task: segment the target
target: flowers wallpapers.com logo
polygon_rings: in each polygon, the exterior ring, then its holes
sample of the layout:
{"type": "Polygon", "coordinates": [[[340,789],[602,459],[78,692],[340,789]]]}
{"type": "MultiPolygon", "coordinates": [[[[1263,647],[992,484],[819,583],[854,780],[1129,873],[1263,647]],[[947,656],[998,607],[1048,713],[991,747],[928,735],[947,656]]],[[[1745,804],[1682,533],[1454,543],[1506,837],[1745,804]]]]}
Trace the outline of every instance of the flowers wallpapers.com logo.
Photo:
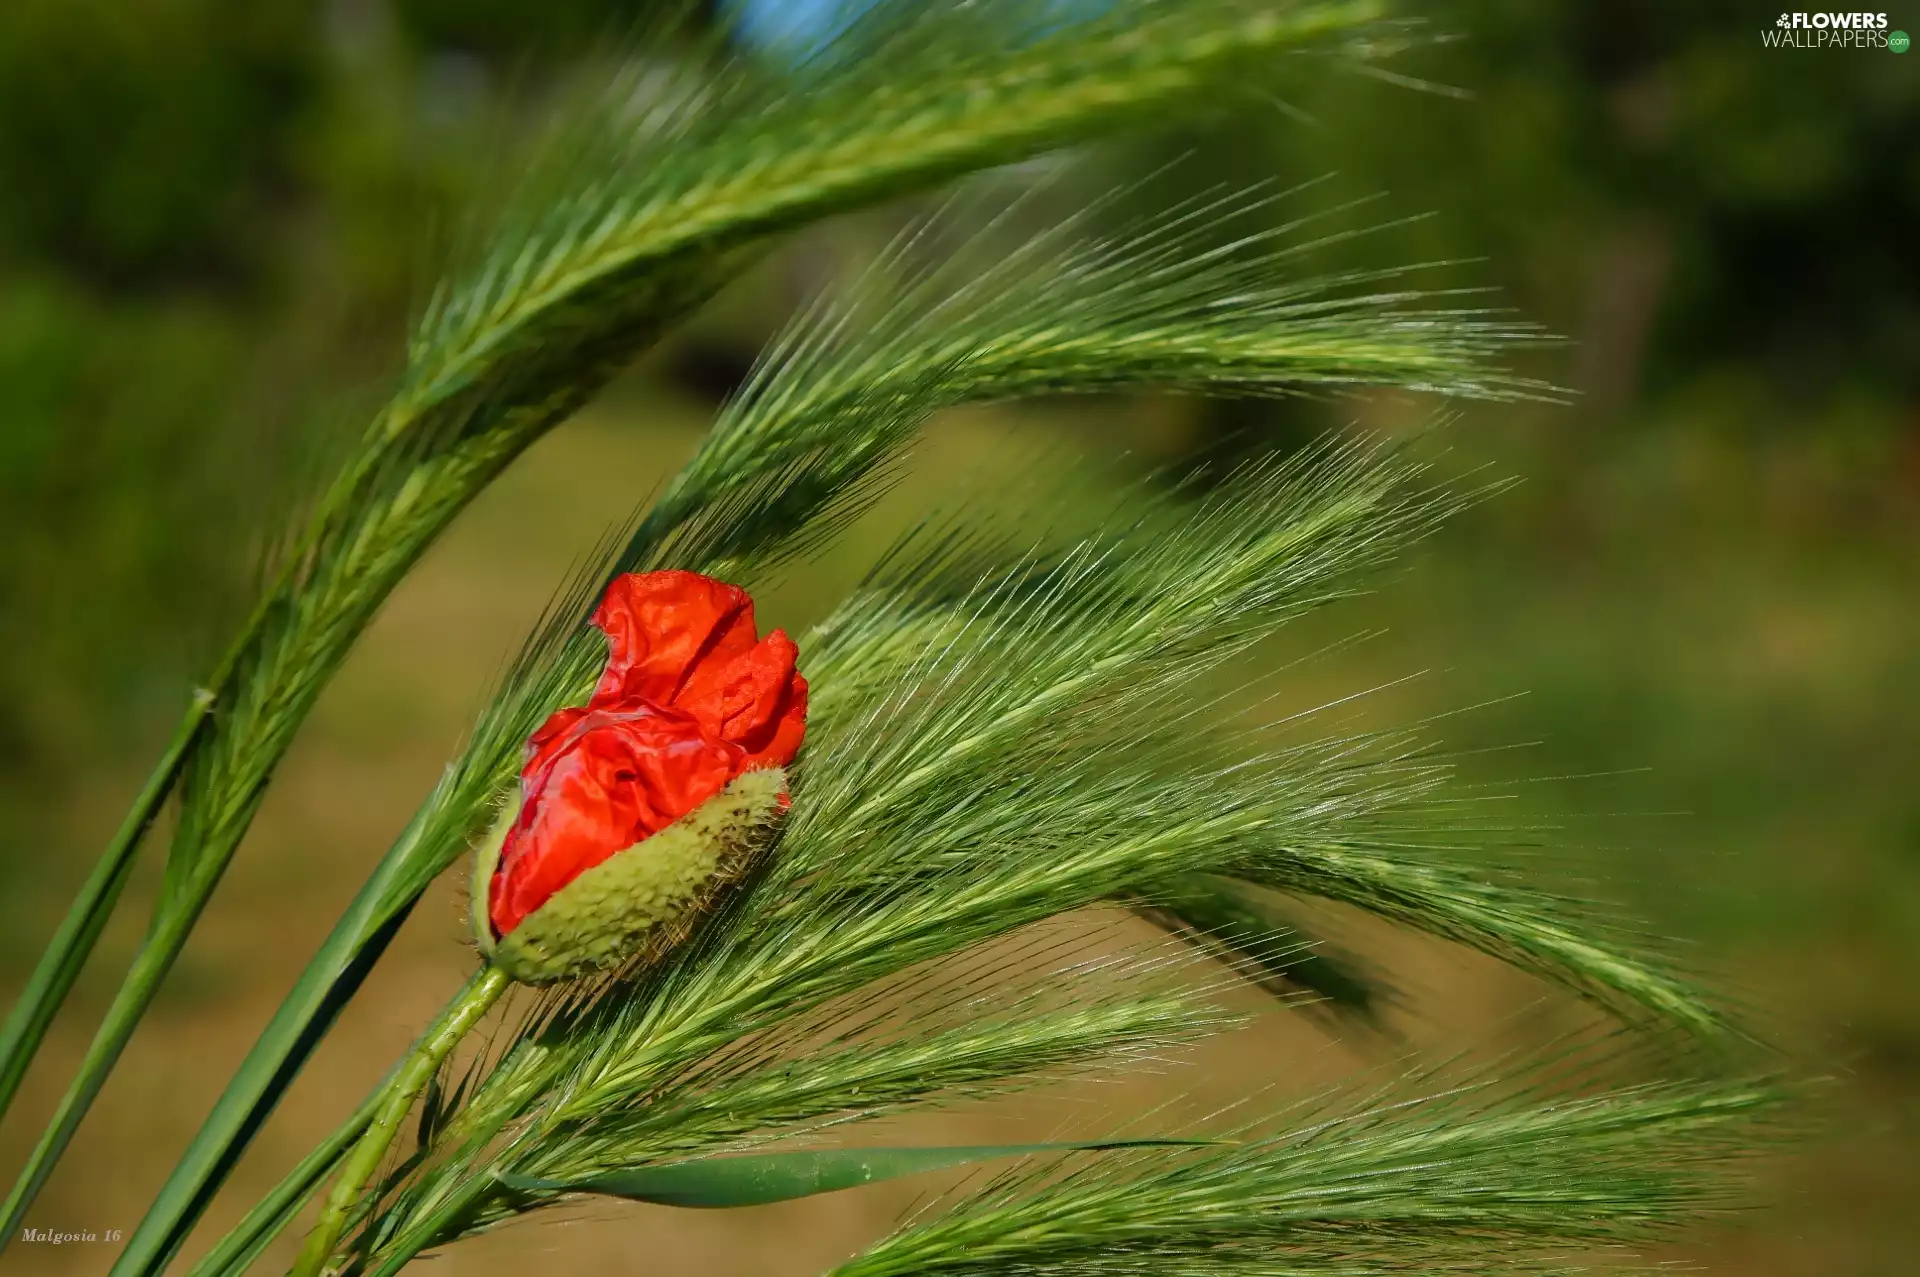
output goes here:
{"type": "Polygon", "coordinates": [[[1911,45],[1905,31],[1889,30],[1888,14],[1875,12],[1782,12],[1772,27],[1761,30],[1763,46],[1771,48],[1881,48],[1904,54],[1911,45]]]}

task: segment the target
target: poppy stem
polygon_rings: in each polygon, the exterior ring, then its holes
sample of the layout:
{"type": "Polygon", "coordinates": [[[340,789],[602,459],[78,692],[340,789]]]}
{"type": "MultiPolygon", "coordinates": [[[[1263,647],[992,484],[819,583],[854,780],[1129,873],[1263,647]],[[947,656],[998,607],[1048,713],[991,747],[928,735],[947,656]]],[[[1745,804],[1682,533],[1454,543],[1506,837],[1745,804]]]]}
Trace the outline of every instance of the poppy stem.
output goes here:
{"type": "Polygon", "coordinates": [[[430,1030],[418,1042],[393,1075],[379,1101],[375,1115],[348,1156],[328,1194],[320,1216],[290,1273],[290,1277],[321,1277],[365,1187],[377,1171],[411,1109],[450,1052],[486,1014],[512,981],[496,966],[483,967],[446,1006],[430,1030]]]}

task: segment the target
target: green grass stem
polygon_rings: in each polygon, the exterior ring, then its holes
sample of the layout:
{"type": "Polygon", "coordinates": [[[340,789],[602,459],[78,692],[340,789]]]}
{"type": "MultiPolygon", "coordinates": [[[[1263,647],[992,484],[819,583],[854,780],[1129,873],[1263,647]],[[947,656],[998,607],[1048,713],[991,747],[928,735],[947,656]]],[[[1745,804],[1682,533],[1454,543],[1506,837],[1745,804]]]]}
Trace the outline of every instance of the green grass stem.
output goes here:
{"type": "Polygon", "coordinates": [[[402,1063],[380,1097],[374,1116],[349,1154],[325,1201],[319,1221],[310,1234],[292,1271],[293,1277],[320,1277],[365,1186],[374,1177],[412,1107],[454,1047],[484,1017],[512,981],[500,968],[489,965],[476,974],[445,1008],[432,1028],[425,1034],[402,1063]]]}
{"type": "Polygon", "coordinates": [[[94,948],[128,880],[138,848],[173,789],[216,698],[212,690],[197,690],[173,737],[51,940],[0,1032],[0,1116],[6,1112],[49,1027],[94,948]]]}
{"type": "Polygon", "coordinates": [[[234,1277],[246,1271],[270,1242],[290,1224],[304,1202],[338,1167],[375,1118],[392,1077],[391,1073],[347,1120],[315,1148],[266,1195],[190,1270],[190,1277],[234,1277]]]}

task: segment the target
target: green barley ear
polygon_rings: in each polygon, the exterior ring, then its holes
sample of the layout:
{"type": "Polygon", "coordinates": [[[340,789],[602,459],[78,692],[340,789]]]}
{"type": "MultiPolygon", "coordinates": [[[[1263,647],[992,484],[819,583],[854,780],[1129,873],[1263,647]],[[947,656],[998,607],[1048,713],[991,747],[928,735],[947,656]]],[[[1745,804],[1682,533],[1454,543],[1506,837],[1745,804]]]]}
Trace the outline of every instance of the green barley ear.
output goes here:
{"type": "Polygon", "coordinates": [[[1339,1095],[1240,1131],[1223,1147],[1110,1155],[1066,1166],[1016,1169],[943,1204],[831,1272],[831,1277],[889,1277],[930,1273],[969,1277],[1070,1273],[1114,1277],[1287,1274],[1303,1277],[1385,1277],[1392,1273],[1533,1274],[1620,1270],[1569,1264],[1567,1255],[1663,1240],[1691,1220],[1738,1206],[1741,1162],[1775,1125],[1790,1092],[1768,1082],[1664,1083],[1566,1093],[1567,1080],[1509,1061],[1501,1079],[1417,1079],[1379,1094],[1339,1095]]]}

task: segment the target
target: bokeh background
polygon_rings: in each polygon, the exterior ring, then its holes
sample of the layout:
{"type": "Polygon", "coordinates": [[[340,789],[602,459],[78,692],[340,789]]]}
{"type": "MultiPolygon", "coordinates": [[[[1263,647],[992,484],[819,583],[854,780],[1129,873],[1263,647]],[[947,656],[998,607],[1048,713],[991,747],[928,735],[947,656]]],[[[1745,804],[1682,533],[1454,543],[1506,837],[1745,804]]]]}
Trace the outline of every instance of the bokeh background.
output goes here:
{"type": "MultiPolygon", "coordinates": [[[[1699,1231],[1660,1256],[1746,1277],[1910,1273],[1920,1232],[1920,624],[1920,54],[1762,49],[1759,6],[1631,0],[1438,0],[1420,7],[1457,38],[1395,65],[1452,93],[1344,77],[1243,116],[1085,156],[1065,192],[1137,182],[1131,208],[1224,182],[1325,180],[1287,207],[1331,210],[1328,230],[1414,220],[1307,254],[1309,268],[1450,261],[1435,281],[1496,287],[1500,301],[1570,340],[1521,362],[1577,393],[1569,406],[1468,407],[1442,434],[1449,464],[1522,480],[1428,545],[1414,569],[1301,641],[1384,630],[1292,674],[1303,702],[1421,673],[1375,701],[1400,718],[1478,707],[1445,725],[1479,779],[1521,779],[1521,802],[1569,824],[1658,929],[1696,944],[1796,1061],[1832,1076],[1822,1135],[1761,1168],[1764,1207],[1699,1231]]],[[[352,430],[396,352],[460,208],[485,194],[527,113],[616,57],[647,6],[618,0],[7,0],[0,20],[0,986],[17,987],[246,597],[261,540],[352,430]]],[[[888,225],[883,215],[807,235],[534,451],[469,512],[387,607],[311,720],[207,921],[30,1223],[59,1230],[128,1228],[270,1009],[453,748],[506,656],[572,563],[690,450],[711,410],[806,291],[861,257],[888,225]]],[[[771,592],[765,612],[791,627],[819,615],[895,527],[925,509],[1011,489],[1000,478],[1096,460],[1087,489],[1360,428],[1413,429],[1435,405],[1371,399],[1247,406],[1129,399],[942,418],[887,506],[771,592]]],[[[612,1208],[458,1247],[435,1270],[809,1274],[884,1229],[914,1193],[885,1187],[722,1217],[612,1208]]],[[[1288,1015],[1220,1045],[1173,1089],[1227,1095],[1253,1081],[1306,1085],[1535,1015],[1539,989],[1444,948],[1365,937],[1404,993],[1388,1041],[1288,1015]]],[[[436,891],[239,1174],[224,1221],[352,1103],[462,975],[457,884],[436,891]]],[[[138,935],[138,908],[115,925],[0,1138],[9,1165],[38,1130],[138,935]]],[[[826,5],[745,5],[763,56],[786,57],[826,5]]],[[[111,1247],[13,1247],[9,1272],[104,1272],[111,1247]]],[[[1013,1118],[961,1113],[935,1126],[970,1136],[1013,1118]]],[[[1145,1103],[1151,1082],[1096,1102],[1145,1103]]]]}

